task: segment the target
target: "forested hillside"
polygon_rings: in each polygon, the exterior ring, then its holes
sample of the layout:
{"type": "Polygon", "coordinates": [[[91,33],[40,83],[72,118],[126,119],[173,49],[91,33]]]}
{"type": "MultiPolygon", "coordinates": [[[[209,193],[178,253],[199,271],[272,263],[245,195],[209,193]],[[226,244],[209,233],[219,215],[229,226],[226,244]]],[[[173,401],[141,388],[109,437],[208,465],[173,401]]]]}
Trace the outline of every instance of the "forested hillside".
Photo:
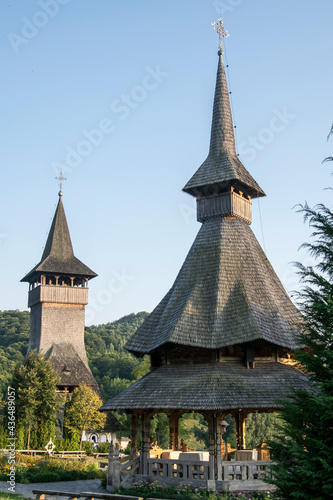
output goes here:
{"type": "Polygon", "coordinates": [[[29,311],[6,311],[0,312],[0,363],[1,367],[0,374],[0,387],[1,399],[10,381],[16,365],[22,362],[27,351],[29,338],[30,318],[29,311]]]}
{"type": "MultiPolygon", "coordinates": [[[[139,360],[126,351],[123,347],[127,340],[141,324],[148,314],[144,312],[136,314],[131,314],[111,323],[103,325],[87,327],[85,331],[85,341],[88,360],[93,373],[99,385],[104,398],[108,399],[122,390],[147,371],[147,360],[139,360]]],[[[28,311],[0,311],[0,361],[1,365],[0,378],[0,387],[2,397],[11,379],[16,364],[21,363],[27,351],[29,338],[30,315],[28,311]]]]}
{"type": "MultiPolygon", "coordinates": [[[[149,371],[150,361],[148,356],[138,359],[124,349],[124,345],[128,339],[142,323],[149,313],[143,312],[136,314],[131,314],[111,323],[85,328],[85,342],[88,359],[91,369],[100,388],[104,400],[108,400],[120,392],[149,371]]],[[[11,380],[16,364],[20,364],[23,360],[28,348],[30,315],[28,311],[2,311],[0,315],[0,361],[1,365],[0,378],[1,398],[11,380]]],[[[202,449],[208,447],[208,431],[206,423],[201,415],[189,413],[185,415],[180,422],[180,430],[179,435],[193,449],[202,449]]],[[[273,414],[252,414],[247,419],[247,445],[252,447],[258,444],[264,439],[270,439],[278,418],[273,414]]],[[[168,421],[166,415],[161,414],[155,416],[151,424],[151,436],[153,440],[157,439],[161,445],[168,447],[168,421]]],[[[121,413],[117,414],[120,435],[129,435],[130,420],[121,413]]],[[[235,446],[234,426],[232,419],[228,418],[230,425],[226,435],[228,442],[235,446]]]]}
{"type": "Polygon", "coordinates": [[[141,312],[137,314],[131,314],[120,319],[112,323],[96,326],[87,327],[85,331],[85,342],[88,359],[94,376],[99,385],[103,398],[106,400],[111,398],[120,392],[148,371],[149,367],[149,358],[138,359],[123,348],[125,343],[142,323],[149,313],[141,312]]]}

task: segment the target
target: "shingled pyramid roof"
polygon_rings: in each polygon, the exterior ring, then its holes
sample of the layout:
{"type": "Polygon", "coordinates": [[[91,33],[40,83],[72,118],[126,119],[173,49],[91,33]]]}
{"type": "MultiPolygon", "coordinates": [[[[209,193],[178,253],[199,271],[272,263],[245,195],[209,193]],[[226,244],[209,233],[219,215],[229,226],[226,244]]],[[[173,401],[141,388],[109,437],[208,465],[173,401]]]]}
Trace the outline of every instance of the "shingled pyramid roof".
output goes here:
{"type": "Polygon", "coordinates": [[[57,374],[60,379],[58,386],[76,386],[86,385],[94,387],[97,391],[98,386],[92,374],[87,362],[86,358],[83,360],[71,343],[67,342],[59,342],[53,344],[49,351],[47,352],[45,357],[50,361],[57,374]]]}
{"type": "Polygon", "coordinates": [[[241,408],[248,409],[259,409],[280,410],[282,401],[292,393],[291,387],[302,390],[311,390],[311,384],[305,375],[293,367],[274,362],[257,362],[255,370],[248,370],[244,364],[233,362],[228,363],[164,365],[159,367],[146,375],[109,401],[100,408],[101,411],[113,410],[158,409],[189,410],[193,411],[222,410],[226,412],[241,408]]]}
{"type": "Polygon", "coordinates": [[[94,272],[73,255],[74,254],[69,231],[63,204],[62,199],[62,193],[61,193],[49,233],[43,254],[41,260],[21,281],[25,281],[29,282],[34,275],[41,272],[48,273],[54,273],[91,278],[98,276],[94,272]]]}
{"type": "Polygon", "coordinates": [[[230,106],[229,94],[223,62],[222,53],[219,58],[213,112],[210,147],[208,156],[182,190],[196,196],[205,188],[206,195],[208,193],[207,188],[210,186],[216,188],[223,188],[229,185],[238,186],[253,198],[262,196],[266,196],[264,192],[244,167],[237,155],[235,145],[234,131],[230,106]]]}
{"type": "Polygon", "coordinates": [[[260,246],[247,222],[237,218],[227,218],[222,217],[205,220],[171,289],[128,342],[125,347],[136,354],[150,353],[167,342],[184,345],[210,348],[212,349],[261,339],[283,347],[294,348],[298,346],[297,335],[297,326],[303,319],[291,301],[260,246]]]}

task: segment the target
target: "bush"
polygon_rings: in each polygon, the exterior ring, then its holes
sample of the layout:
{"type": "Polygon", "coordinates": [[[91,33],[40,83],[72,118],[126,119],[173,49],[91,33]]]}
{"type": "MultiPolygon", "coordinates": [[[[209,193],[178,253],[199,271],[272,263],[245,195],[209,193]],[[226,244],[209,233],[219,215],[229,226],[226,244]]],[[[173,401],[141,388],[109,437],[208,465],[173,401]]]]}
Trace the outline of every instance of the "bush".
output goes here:
{"type": "Polygon", "coordinates": [[[86,452],[86,454],[91,456],[92,455],[94,451],[94,447],[92,443],[88,441],[83,441],[82,445],[82,449],[86,452]]]}
{"type": "MultiPolygon", "coordinates": [[[[58,458],[34,458],[30,456],[22,455],[18,454],[16,466],[16,482],[25,484],[37,482],[66,481],[70,480],[91,479],[101,478],[104,475],[98,469],[98,462],[89,460],[81,461],[76,459],[70,460],[62,460],[58,458]]],[[[6,475],[8,471],[8,466],[7,457],[2,456],[0,459],[0,480],[6,481],[8,479],[6,475]]]]}
{"type": "Polygon", "coordinates": [[[79,451],[80,445],[79,440],[77,439],[72,439],[66,438],[64,439],[55,439],[54,442],[57,451],[79,451]]]}
{"type": "Polygon", "coordinates": [[[283,500],[277,493],[261,491],[255,492],[249,492],[217,493],[209,492],[204,488],[195,488],[192,484],[184,485],[180,484],[178,488],[174,486],[160,486],[155,482],[148,485],[141,482],[134,483],[130,489],[119,488],[115,493],[125,495],[129,495],[146,498],[152,498],[186,500],[283,500]]]}
{"type": "Polygon", "coordinates": [[[104,443],[100,443],[98,447],[97,448],[97,452],[102,453],[108,453],[109,449],[110,443],[106,442],[104,443]]]}

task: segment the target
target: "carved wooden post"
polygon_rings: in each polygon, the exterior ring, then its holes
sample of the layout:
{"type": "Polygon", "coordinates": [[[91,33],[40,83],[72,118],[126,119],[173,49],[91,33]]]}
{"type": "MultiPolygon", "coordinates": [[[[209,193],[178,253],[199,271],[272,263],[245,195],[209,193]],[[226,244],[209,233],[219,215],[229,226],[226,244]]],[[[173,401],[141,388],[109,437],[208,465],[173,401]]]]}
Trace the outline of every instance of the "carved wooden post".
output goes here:
{"type": "Polygon", "coordinates": [[[178,439],[179,423],[180,415],[177,415],[176,413],[175,418],[174,436],[174,447],[175,451],[178,451],[179,449],[179,437],[178,439]]]}
{"type": "Polygon", "coordinates": [[[113,462],[113,453],[114,451],[113,442],[112,440],[109,447],[108,456],[108,464],[107,475],[106,488],[107,490],[112,491],[112,482],[113,462]]]}
{"type": "Polygon", "coordinates": [[[221,454],[222,440],[222,430],[221,425],[223,418],[223,414],[218,414],[215,419],[216,423],[216,479],[220,481],[221,479],[222,481],[222,458],[221,454]]]}
{"type": "Polygon", "coordinates": [[[121,484],[120,477],[120,466],[119,451],[119,447],[118,443],[115,443],[114,447],[113,462],[113,473],[112,484],[113,490],[116,490],[120,488],[120,482],[121,484]]]}
{"type": "Polygon", "coordinates": [[[247,416],[247,413],[242,411],[238,411],[233,415],[235,420],[236,436],[236,448],[240,450],[245,449],[246,449],[245,434],[245,420],[247,416]]]}
{"type": "Polygon", "coordinates": [[[179,423],[180,415],[176,414],[177,413],[172,413],[169,417],[169,446],[173,451],[177,451],[179,449],[178,434],[178,425],[179,423]]]}
{"type": "Polygon", "coordinates": [[[240,414],[240,449],[246,449],[245,431],[246,427],[245,426],[245,422],[247,414],[246,414],[242,412],[240,414]]]}
{"type": "Polygon", "coordinates": [[[148,464],[147,459],[148,461],[149,447],[150,422],[151,418],[148,413],[144,412],[142,415],[142,432],[141,455],[141,472],[143,476],[147,476],[148,474],[148,464]]]}
{"type": "Polygon", "coordinates": [[[169,414],[169,448],[172,450],[174,450],[174,443],[175,429],[174,414],[173,412],[170,416],[169,414]]]}
{"type": "Polygon", "coordinates": [[[131,417],[131,456],[133,457],[137,455],[137,435],[138,419],[138,415],[137,413],[133,413],[131,417]]]}
{"type": "Polygon", "coordinates": [[[107,478],[107,485],[106,489],[109,491],[113,491],[120,487],[120,471],[119,466],[120,468],[119,457],[119,447],[117,443],[113,444],[112,440],[109,447],[108,463],[107,478]]]}
{"type": "Polygon", "coordinates": [[[213,413],[210,412],[207,416],[206,418],[208,422],[209,442],[209,480],[214,480],[215,478],[215,449],[214,428],[214,418],[213,413]]]}
{"type": "Polygon", "coordinates": [[[235,426],[236,444],[236,449],[239,450],[240,448],[240,432],[239,434],[240,427],[240,423],[239,412],[235,412],[235,414],[233,415],[235,422],[235,426]]]}

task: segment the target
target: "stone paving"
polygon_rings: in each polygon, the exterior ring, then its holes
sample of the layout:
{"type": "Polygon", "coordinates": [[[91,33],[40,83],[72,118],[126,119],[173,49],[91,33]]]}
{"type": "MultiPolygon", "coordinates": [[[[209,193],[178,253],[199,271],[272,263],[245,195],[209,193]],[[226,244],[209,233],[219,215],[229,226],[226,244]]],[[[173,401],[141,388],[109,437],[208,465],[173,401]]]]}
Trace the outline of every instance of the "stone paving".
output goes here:
{"type": "MultiPolygon", "coordinates": [[[[109,493],[108,491],[100,486],[102,480],[98,479],[92,480],[63,481],[42,483],[22,484],[16,483],[15,492],[16,493],[20,494],[26,498],[35,498],[35,496],[32,492],[32,490],[37,489],[44,489],[68,492],[73,492],[78,493],[86,491],[86,492],[90,492],[109,493]]],[[[8,491],[9,484],[3,481],[0,481],[0,492],[12,493],[8,491]]],[[[54,497],[46,497],[50,499],[54,497]]]]}

